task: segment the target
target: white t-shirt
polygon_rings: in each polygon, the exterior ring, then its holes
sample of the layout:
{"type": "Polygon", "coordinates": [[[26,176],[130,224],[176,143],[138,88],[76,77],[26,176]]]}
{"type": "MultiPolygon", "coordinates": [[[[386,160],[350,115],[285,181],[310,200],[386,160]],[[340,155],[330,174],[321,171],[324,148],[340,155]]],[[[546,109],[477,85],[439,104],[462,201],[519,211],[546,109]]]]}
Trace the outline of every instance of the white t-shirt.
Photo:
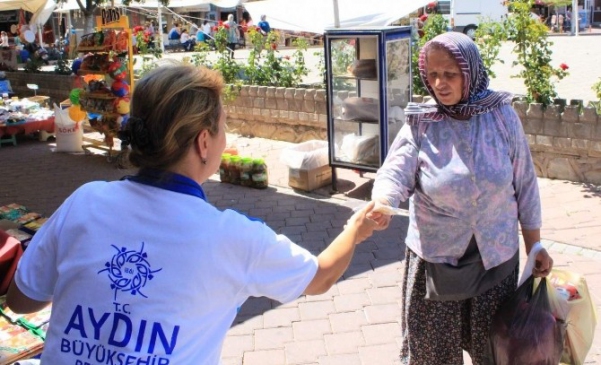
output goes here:
{"type": "Polygon", "coordinates": [[[187,42],[190,38],[189,34],[186,32],[187,33],[182,33],[180,37],[180,42],[183,43],[187,42]]]}
{"type": "Polygon", "coordinates": [[[202,25],[202,30],[205,34],[210,35],[211,33],[211,27],[210,23],[209,23],[202,25]]]}
{"type": "Polygon", "coordinates": [[[249,296],[273,298],[283,303],[294,300],[301,294],[317,272],[316,257],[265,225],[231,210],[220,211],[198,197],[128,181],[87,183],[71,195],[42,227],[32,240],[19,263],[15,279],[18,286],[25,295],[37,301],[53,301],[53,309],[42,359],[42,363],[57,364],[218,364],[223,340],[237,313],[237,309],[249,296]]]}

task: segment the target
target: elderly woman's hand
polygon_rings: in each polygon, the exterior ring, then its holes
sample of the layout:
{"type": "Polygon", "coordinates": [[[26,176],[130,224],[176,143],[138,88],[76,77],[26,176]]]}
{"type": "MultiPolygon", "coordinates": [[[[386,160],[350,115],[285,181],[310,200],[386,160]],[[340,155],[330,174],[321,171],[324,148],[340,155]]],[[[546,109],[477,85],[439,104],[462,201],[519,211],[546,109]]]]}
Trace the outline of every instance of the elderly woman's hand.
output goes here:
{"type": "Polygon", "coordinates": [[[367,217],[372,220],[376,223],[375,230],[385,230],[389,225],[392,218],[392,214],[387,214],[385,208],[390,206],[388,202],[384,199],[378,199],[374,201],[374,207],[372,211],[368,213],[367,217]]]}
{"type": "Polygon", "coordinates": [[[374,203],[370,202],[365,206],[360,209],[351,216],[347,222],[344,228],[351,228],[356,229],[356,244],[360,243],[371,236],[376,228],[376,224],[373,220],[368,217],[374,207],[374,203]]]}
{"type": "Polygon", "coordinates": [[[551,271],[553,267],[553,260],[548,253],[546,249],[542,248],[537,254],[535,260],[535,266],[532,273],[534,277],[544,277],[548,276],[551,271]]]}

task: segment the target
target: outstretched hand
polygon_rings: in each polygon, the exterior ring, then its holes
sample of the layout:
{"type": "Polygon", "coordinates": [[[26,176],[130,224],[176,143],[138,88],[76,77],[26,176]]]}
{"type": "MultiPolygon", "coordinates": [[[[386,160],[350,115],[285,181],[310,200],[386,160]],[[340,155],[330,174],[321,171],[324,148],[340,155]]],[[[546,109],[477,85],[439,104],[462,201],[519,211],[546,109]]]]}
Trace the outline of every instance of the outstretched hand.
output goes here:
{"type": "Polygon", "coordinates": [[[389,225],[393,215],[386,213],[386,207],[389,207],[389,203],[386,201],[374,201],[374,207],[372,211],[368,213],[367,217],[375,222],[376,225],[375,230],[385,230],[389,225]]]}
{"type": "Polygon", "coordinates": [[[374,202],[370,202],[352,215],[347,222],[345,227],[350,228],[354,228],[356,231],[356,245],[362,242],[373,234],[374,229],[376,229],[376,223],[371,219],[369,217],[370,212],[374,209],[374,202]]]}

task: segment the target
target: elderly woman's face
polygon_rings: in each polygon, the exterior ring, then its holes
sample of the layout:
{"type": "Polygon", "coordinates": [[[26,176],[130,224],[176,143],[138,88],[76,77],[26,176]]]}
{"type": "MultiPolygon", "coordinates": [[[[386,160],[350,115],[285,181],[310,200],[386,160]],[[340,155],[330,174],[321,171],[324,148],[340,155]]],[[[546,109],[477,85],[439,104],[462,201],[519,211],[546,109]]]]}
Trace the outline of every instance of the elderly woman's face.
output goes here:
{"type": "Polygon", "coordinates": [[[436,97],[442,105],[450,106],[459,103],[462,97],[463,87],[463,76],[458,64],[447,52],[439,49],[431,49],[426,55],[426,74],[428,82],[432,87],[436,97]]]}

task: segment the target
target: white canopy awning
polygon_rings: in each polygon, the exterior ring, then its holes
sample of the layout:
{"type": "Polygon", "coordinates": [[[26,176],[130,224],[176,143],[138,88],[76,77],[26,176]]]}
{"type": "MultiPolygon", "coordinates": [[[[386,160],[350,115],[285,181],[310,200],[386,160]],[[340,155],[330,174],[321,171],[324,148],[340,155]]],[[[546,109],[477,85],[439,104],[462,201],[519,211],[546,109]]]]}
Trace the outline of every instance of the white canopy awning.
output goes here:
{"type": "Polygon", "coordinates": [[[56,3],[52,0],[47,0],[44,6],[37,10],[34,14],[30,21],[30,25],[42,25],[46,23],[52,14],[52,13],[56,7],[56,3]]]}
{"type": "MultiPolygon", "coordinates": [[[[182,8],[192,9],[195,11],[209,11],[209,4],[225,8],[234,7],[240,4],[241,0],[170,0],[168,7],[173,9],[182,8]]],[[[139,2],[131,1],[129,7],[140,8],[157,8],[160,4],[160,2],[156,0],[148,0],[150,1],[139,2]]],[[[78,10],[79,6],[76,0],[69,0],[57,6],[57,11],[78,10]]],[[[114,1],[115,6],[123,6],[120,0],[114,1]]],[[[85,3],[85,0],[81,1],[85,3]]]]}
{"type": "Polygon", "coordinates": [[[46,5],[47,0],[0,0],[0,11],[15,10],[22,9],[34,13],[46,5]]]}
{"type": "MultiPolygon", "coordinates": [[[[306,31],[323,34],[326,29],[334,27],[334,6],[332,0],[266,0],[243,4],[256,24],[260,19],[261,15],[266,15],[271,28],[295,31],[306,31]]],[[[388,25],[421,7],[426,5],[432,0],[374,0],[370,1],[352,0],[338,0],[339,25],[344,28],[359,26],[383,26],[388,25]]]]}

